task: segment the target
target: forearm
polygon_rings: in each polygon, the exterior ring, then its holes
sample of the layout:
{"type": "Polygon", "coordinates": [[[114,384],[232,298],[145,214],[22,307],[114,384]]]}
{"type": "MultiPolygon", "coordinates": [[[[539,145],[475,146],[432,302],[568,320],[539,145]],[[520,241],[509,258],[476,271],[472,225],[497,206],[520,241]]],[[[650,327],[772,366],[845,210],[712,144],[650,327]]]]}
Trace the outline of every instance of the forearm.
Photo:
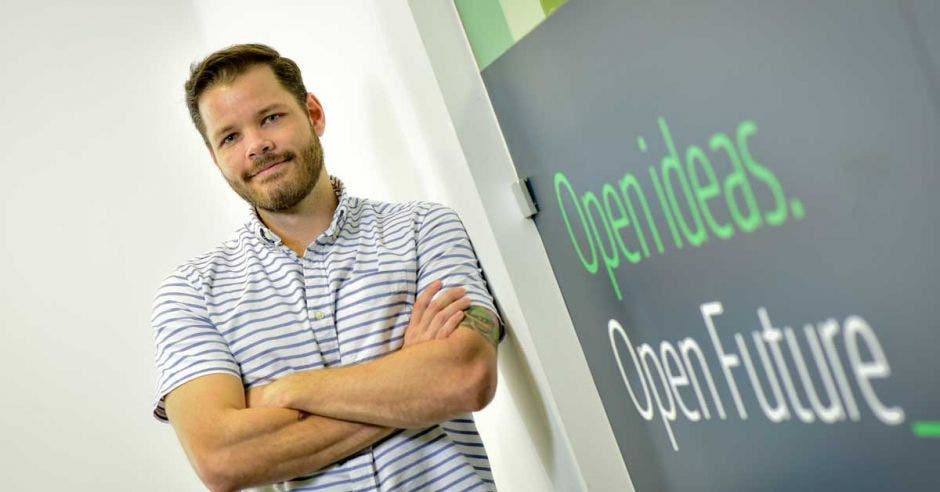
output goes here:
{"type": "Polygon", "coordinates": [[[311,473],[359,451],[392,433],[391,429],[361,423],[338,420],[314,415],[303,416],[296,410],[272,408],[227,409],[210,417],[214,422],[206,422],[201,425],[213,425],[215,430],[211,434],[203,433],[200,440],[182,443],[201,478],[211,490],[235,490],[247,487],[278,482],[311,473]]]}
{"type": "Polygon", "coordinates": [[[270,390],[274,393],[272,400],[277,405],[301,410],[319,415],[398,428],[413,428],[429,426],[481,408],[492,398],[496,383],[495,348],[471,331],[463,329],[446,340],[437,340],[411,346],[371,362],[360,365],[295,373],[272,383],[270,390]]]}
{"type": "Polygon", "coordinates": [[[311,473],[356,453],[392,433],[391,429],[355,422],[344,421],[315,415],[308,415],[298,420],[292,416],[293,421],[264,434],[249,428],[258,421],[282,422],[282,412],[297,413],[290,410],[278,409],[247,409],[235,411],[243,415],[234,415],[230,417],[248,439],[230,444],[222,456],[231,465],[232,475],[227,479],[233,490],[256,485],[275,483],[311,473]],[[282,410],[274,415],[269,410],[282,410]]]}

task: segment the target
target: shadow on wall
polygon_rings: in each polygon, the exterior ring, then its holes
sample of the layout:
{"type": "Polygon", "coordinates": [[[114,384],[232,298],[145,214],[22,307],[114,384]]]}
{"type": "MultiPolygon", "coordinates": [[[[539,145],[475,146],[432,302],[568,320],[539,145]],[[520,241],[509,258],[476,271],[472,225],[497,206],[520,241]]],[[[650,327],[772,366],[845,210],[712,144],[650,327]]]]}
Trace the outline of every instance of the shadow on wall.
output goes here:
{"type": "Polygon", "coordinates": [[[499,367],[505,383],[525,426],[531,443],[537,452],[539,460],[549,477],[556,476],[554,457],[555,441],[544,400],[537,390],[537,384],[523,352],[509,323],[504,320],[506,324],[507,336],[500,345],[499,356],[499,367]]]}

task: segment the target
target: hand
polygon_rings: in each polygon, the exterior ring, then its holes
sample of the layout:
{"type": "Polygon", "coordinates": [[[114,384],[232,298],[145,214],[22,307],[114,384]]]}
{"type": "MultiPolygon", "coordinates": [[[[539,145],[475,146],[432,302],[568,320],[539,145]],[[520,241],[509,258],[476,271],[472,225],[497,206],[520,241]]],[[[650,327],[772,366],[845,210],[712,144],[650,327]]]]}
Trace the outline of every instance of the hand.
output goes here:
{"type": "Polygon", "coordinates": [[[442,287],[441,281],[435,281],[417,298],[413,308],[411,320],[405,332],[404,347],[432,340],[447,338],[459,325],[464,317],[464,310],[469,308],[471,304],[470,298],[466,296],[466,289],[462,287],[451,288],[441,293],[437,299],[432,300],[442,287]]]}

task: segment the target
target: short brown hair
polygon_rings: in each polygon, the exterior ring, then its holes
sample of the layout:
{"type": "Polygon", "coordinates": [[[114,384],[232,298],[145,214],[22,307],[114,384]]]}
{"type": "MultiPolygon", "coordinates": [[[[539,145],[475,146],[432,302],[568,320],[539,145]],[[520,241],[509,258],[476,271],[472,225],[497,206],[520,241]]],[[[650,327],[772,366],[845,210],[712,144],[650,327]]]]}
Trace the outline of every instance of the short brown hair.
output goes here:
{"type": "Polygon", "coordinates": [[[292,94],[303,109],[306,105],[307,90],[304,85],[299,67],[293,60],[282,56],[271,47],[261,44],[239,44],[214,52],[200,62],[191,64],[190,77],[185,84],[186,102],[192,121],[208,146],[211,148],[206,133],[206,128],[198,107],[198,99],[208,89],[218,83],[228,83],[244,73],[250,68],[257,65],[268,65],[283,88],[292,94]]]}

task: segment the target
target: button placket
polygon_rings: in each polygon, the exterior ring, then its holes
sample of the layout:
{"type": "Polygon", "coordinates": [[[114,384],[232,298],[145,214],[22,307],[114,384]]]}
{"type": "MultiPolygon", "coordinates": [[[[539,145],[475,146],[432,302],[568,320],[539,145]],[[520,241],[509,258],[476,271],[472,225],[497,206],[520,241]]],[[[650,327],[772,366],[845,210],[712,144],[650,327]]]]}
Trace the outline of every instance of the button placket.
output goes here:
{"type": "Polygon", "coordinates": [[[341,356],[332,311],[333,304],[329,289],[328,273],[324,267],[323,255],[310,248],[303,260],[305,291],[309,322],[313,330],[313,334],[319,345],[322,359],[325,366],[332,366],[341,362],[341,356]]]}

